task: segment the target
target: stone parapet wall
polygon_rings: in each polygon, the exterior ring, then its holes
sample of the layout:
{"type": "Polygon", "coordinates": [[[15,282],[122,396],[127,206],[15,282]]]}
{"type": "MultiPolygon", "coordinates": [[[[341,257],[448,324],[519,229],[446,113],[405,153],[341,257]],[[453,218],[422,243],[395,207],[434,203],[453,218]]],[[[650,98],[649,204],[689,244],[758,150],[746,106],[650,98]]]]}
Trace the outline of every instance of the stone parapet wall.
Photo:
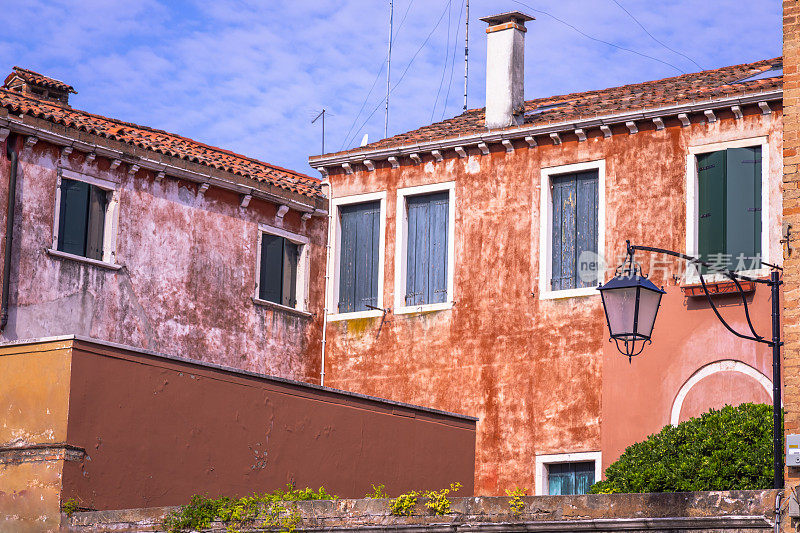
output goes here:
{"type": "MultiPolygon", "coordinates": [[[[496,497],[453,498],[451,512],[443,516],[431,515],[420,500],[409,517],[396,517],[389,513],[389,500],[371,499],[298,502],[296,507],[301,519],[297,531],[387,531],[416,533],[530,531],[545,532],[586,531],[674,531],[746,533],[768,531],[774,527],[775,490],[749,491],[523,497],[524,507],[518,515],[512,513],[508,498],[496,497]]],[[[64,517],[64,531],[73,532],[162,532],[162,519],[175,507],[75,513],[72,517],[64,517]]],[[[225,531],[224,524],[216,524],[215,530],[225,531]]]]}

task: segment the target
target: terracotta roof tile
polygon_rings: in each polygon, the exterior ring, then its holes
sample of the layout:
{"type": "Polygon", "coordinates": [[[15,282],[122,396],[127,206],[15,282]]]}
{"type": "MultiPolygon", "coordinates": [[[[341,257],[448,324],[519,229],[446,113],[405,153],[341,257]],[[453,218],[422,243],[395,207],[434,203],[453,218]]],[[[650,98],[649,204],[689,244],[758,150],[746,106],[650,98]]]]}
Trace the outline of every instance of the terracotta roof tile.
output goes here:
{"type": "Polygon", "coordinates": [[[56,103],[0,88],[0,104],[11,113],[28,115],[83,132],[100,136],[113,140],[249,178],[257,182],[274,186],[309,197],[322,197],[320,180],[304,174],[273,165],[226,150],[204,144],[188,138],[156,129],[125,122],[62,106],[56,103]]]}
{"type": "MultiPolygon", "coordinates": [[[[525,102],[525,125],[538,125],[574,121],[638,110],[651,109],[668,106],[780,89],[782,85],[782,57],[640,83],[611,88],[530,100],[525,102]],[[740,81],[773,69],[777,76],[747,81],[740,81]]],[[[396,147],[430,141],[437,141],[486,131],[484,124],[485,108],[469,110],[455,117],[372,143],[365,146],[325,155],[346,154],[375,149],[396,147]]]]}
{"type": "Polygon", "coordinates": [[[30,70],[15,66],[12,73],[6,79],[6,84],[10,78],[16,74],[27,83],[46,87],[70,93],[77,94],[77,91],[71,86],[65,83],[30,70]]]}

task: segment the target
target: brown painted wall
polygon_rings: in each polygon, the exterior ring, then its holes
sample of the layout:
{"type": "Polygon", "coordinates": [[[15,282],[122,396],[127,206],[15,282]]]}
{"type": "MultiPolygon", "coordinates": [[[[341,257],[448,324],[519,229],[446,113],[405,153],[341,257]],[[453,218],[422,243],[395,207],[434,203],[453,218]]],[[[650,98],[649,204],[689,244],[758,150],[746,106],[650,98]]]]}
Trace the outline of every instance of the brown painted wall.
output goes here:
{"type": "MultiPolygon", "coordinates": [[[[282,220],[276,217],[277,205],[254,198],[246,209],[239,207],[239,195],[212,187],[201,197],[196,184],[167,177],[159,184],[151,171],[140,170],[130,177],[125,164],[112,171],[109,160],[100,156],[90,163],[77,151],[63,159],[57,146],[41,141],[33,146],[21,148],[10,294],[10,321],[0,339],[4,341],[70,334],[77,334],[273,375],[313,381],[318,380],[326,230],[326,217],[316,216],[304,222],[297,211],[290,210],[282,220]],[[58,166],[119,183],[121,192],[117,238],[117,262],[124,267],[116,272],[77,261],[52,257],[44,251],[52,246],[58,166]],[[259,222],[279,227],[310,238],[309,307],[313,318],[254,304],[259,222]]],[[[5,157],[0,157],[0,218],[5,228],[5,208],[10,165],[5,157]]]]}
{"type": "MultiPolygon", "coordinates": [[[[464,494],[473,493],[475,422],[471,419],[278,379],[207,366],[116,346],[78,340],[69,342],[71,350],[47,353],[52,365],[67,365],[72,372],[54,377],[48,369],[29,364],[29,390],[43,390],[55,386],[68,392],[69,417],[59,416],[60,423],[66,423],[66,444],[86,450],[83,460],[64,461],[61,502],[73,497],[88,508],[109,509],[182,504],[194,494],[225,495],[246,495],[256,491],[269,491],[291,482],[300,487],[324,485],[329,492],[345,497],[361,497],[375,484],[384,483],[393,494],[412,489],[444,487],[457,480],[464,484],[464,494]]],[[[32,431],[46,412],[64,405],[65,400],[50,396],[33,399],[24,411],[29,417],[10,419],[12,432],[32,431]]],[[[0,373],[15,367],[21,358],[34,363],[45,343],[0,348],[0,373]]],[[[2,398],[16,397],[1,384],[2,398]]]]}
{"type": "MultiPolygon", "coordinates": [[[[515,152],[507,153],[501,145],[491,145],[491,154],[483,157],[474,146],[462,160],[453,151],[443,151],[444,161],[437,163],[427,153],[418,166],[405,157],[396,171],[383,160],[372,173],[357,164],[351,176],[339,171],[330,175],[334,197],[381,191],[387,191],[383,297],[386,306],[394,301],[396,190],[400,187],[455,181],[455,284],[453,309],[414,315],[389,315],[381,326],[381,319],[363,319],[329,323],[326,376],[335,387],[479,416],[475,490],[481,494],[500,494],[516,485],[533,488],[536,454],[601,451],[605,467],[627,446],[668,424],[671,405],[681,386],[706,363],[726,359],[739,360],[770,376],[767,351],[731,337],[704,306],[685,299],[670,277],[654,276],[655,281],[669,289],[657,326],[653,344],[631,365],[609,344],[599,296],[539,300],[539,188],[541,168],[602,159],[606,159],[606,253],[612,263],[624,249],[624,240],[681,251],[686,250],[686,161],[689,146],[769,135],[770,187],[770,257],[780,263],[780,168],[782,113],[775,103],[771,115],[762,115],[756,106],[744,108],[745,118],[735,121],[731,112],[719,110],[717,123],[708,124],[702,115],[691,117],[693,124],[682,128],[676,117],[665,119],[666,129],[656,132],[653,123],[640,122],[638,134],[630,135],[623,125],[615,126],[613,138],[605,139],[599,130],[588,130],[585,143],[568,134],[560,147],[542,141],[536,149],[514,140],[515,152]]],[[[753,313],[761,330],[768,331],[768,302],[762,288],[756,292],[753,313]]],[[[718,396],[701,382],[693,394],[702,396],[708,407],[717,405],[718,396]]],[[[725,310],[735,325],[742,326],[741,308],[725,310]]],[[[741,401],[763,399],[750,384],[741,401]]]]}

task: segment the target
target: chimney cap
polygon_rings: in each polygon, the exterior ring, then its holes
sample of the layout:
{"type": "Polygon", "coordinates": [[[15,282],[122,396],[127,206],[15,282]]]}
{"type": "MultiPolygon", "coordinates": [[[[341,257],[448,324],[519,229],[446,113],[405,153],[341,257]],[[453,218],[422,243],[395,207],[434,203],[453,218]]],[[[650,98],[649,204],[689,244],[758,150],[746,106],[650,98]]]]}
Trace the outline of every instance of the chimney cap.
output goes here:
{"type": "Polygon", "coordinates": [[[486,22],[491,26],[493,26],[510,22],[515,22],[524,25],[525,22],[535,20],[535,17],[527,15],[518,11],[514,11],[480,18],[480,20],[486,22]]]}

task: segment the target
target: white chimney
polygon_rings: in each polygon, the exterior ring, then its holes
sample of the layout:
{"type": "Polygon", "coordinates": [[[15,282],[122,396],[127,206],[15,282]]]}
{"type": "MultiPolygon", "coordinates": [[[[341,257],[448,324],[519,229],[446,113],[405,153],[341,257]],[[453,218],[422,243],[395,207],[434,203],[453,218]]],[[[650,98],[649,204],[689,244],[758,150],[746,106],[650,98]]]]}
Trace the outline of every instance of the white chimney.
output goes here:
{"type": "Polygon", "coordinates": [[[487,34],[486,102],[485,123],[488,130],[522,124],[524,116],[524,37],[526,30],[525,23],[535,18],[516,11],[479,19],[488,23],[487,34]]]}

